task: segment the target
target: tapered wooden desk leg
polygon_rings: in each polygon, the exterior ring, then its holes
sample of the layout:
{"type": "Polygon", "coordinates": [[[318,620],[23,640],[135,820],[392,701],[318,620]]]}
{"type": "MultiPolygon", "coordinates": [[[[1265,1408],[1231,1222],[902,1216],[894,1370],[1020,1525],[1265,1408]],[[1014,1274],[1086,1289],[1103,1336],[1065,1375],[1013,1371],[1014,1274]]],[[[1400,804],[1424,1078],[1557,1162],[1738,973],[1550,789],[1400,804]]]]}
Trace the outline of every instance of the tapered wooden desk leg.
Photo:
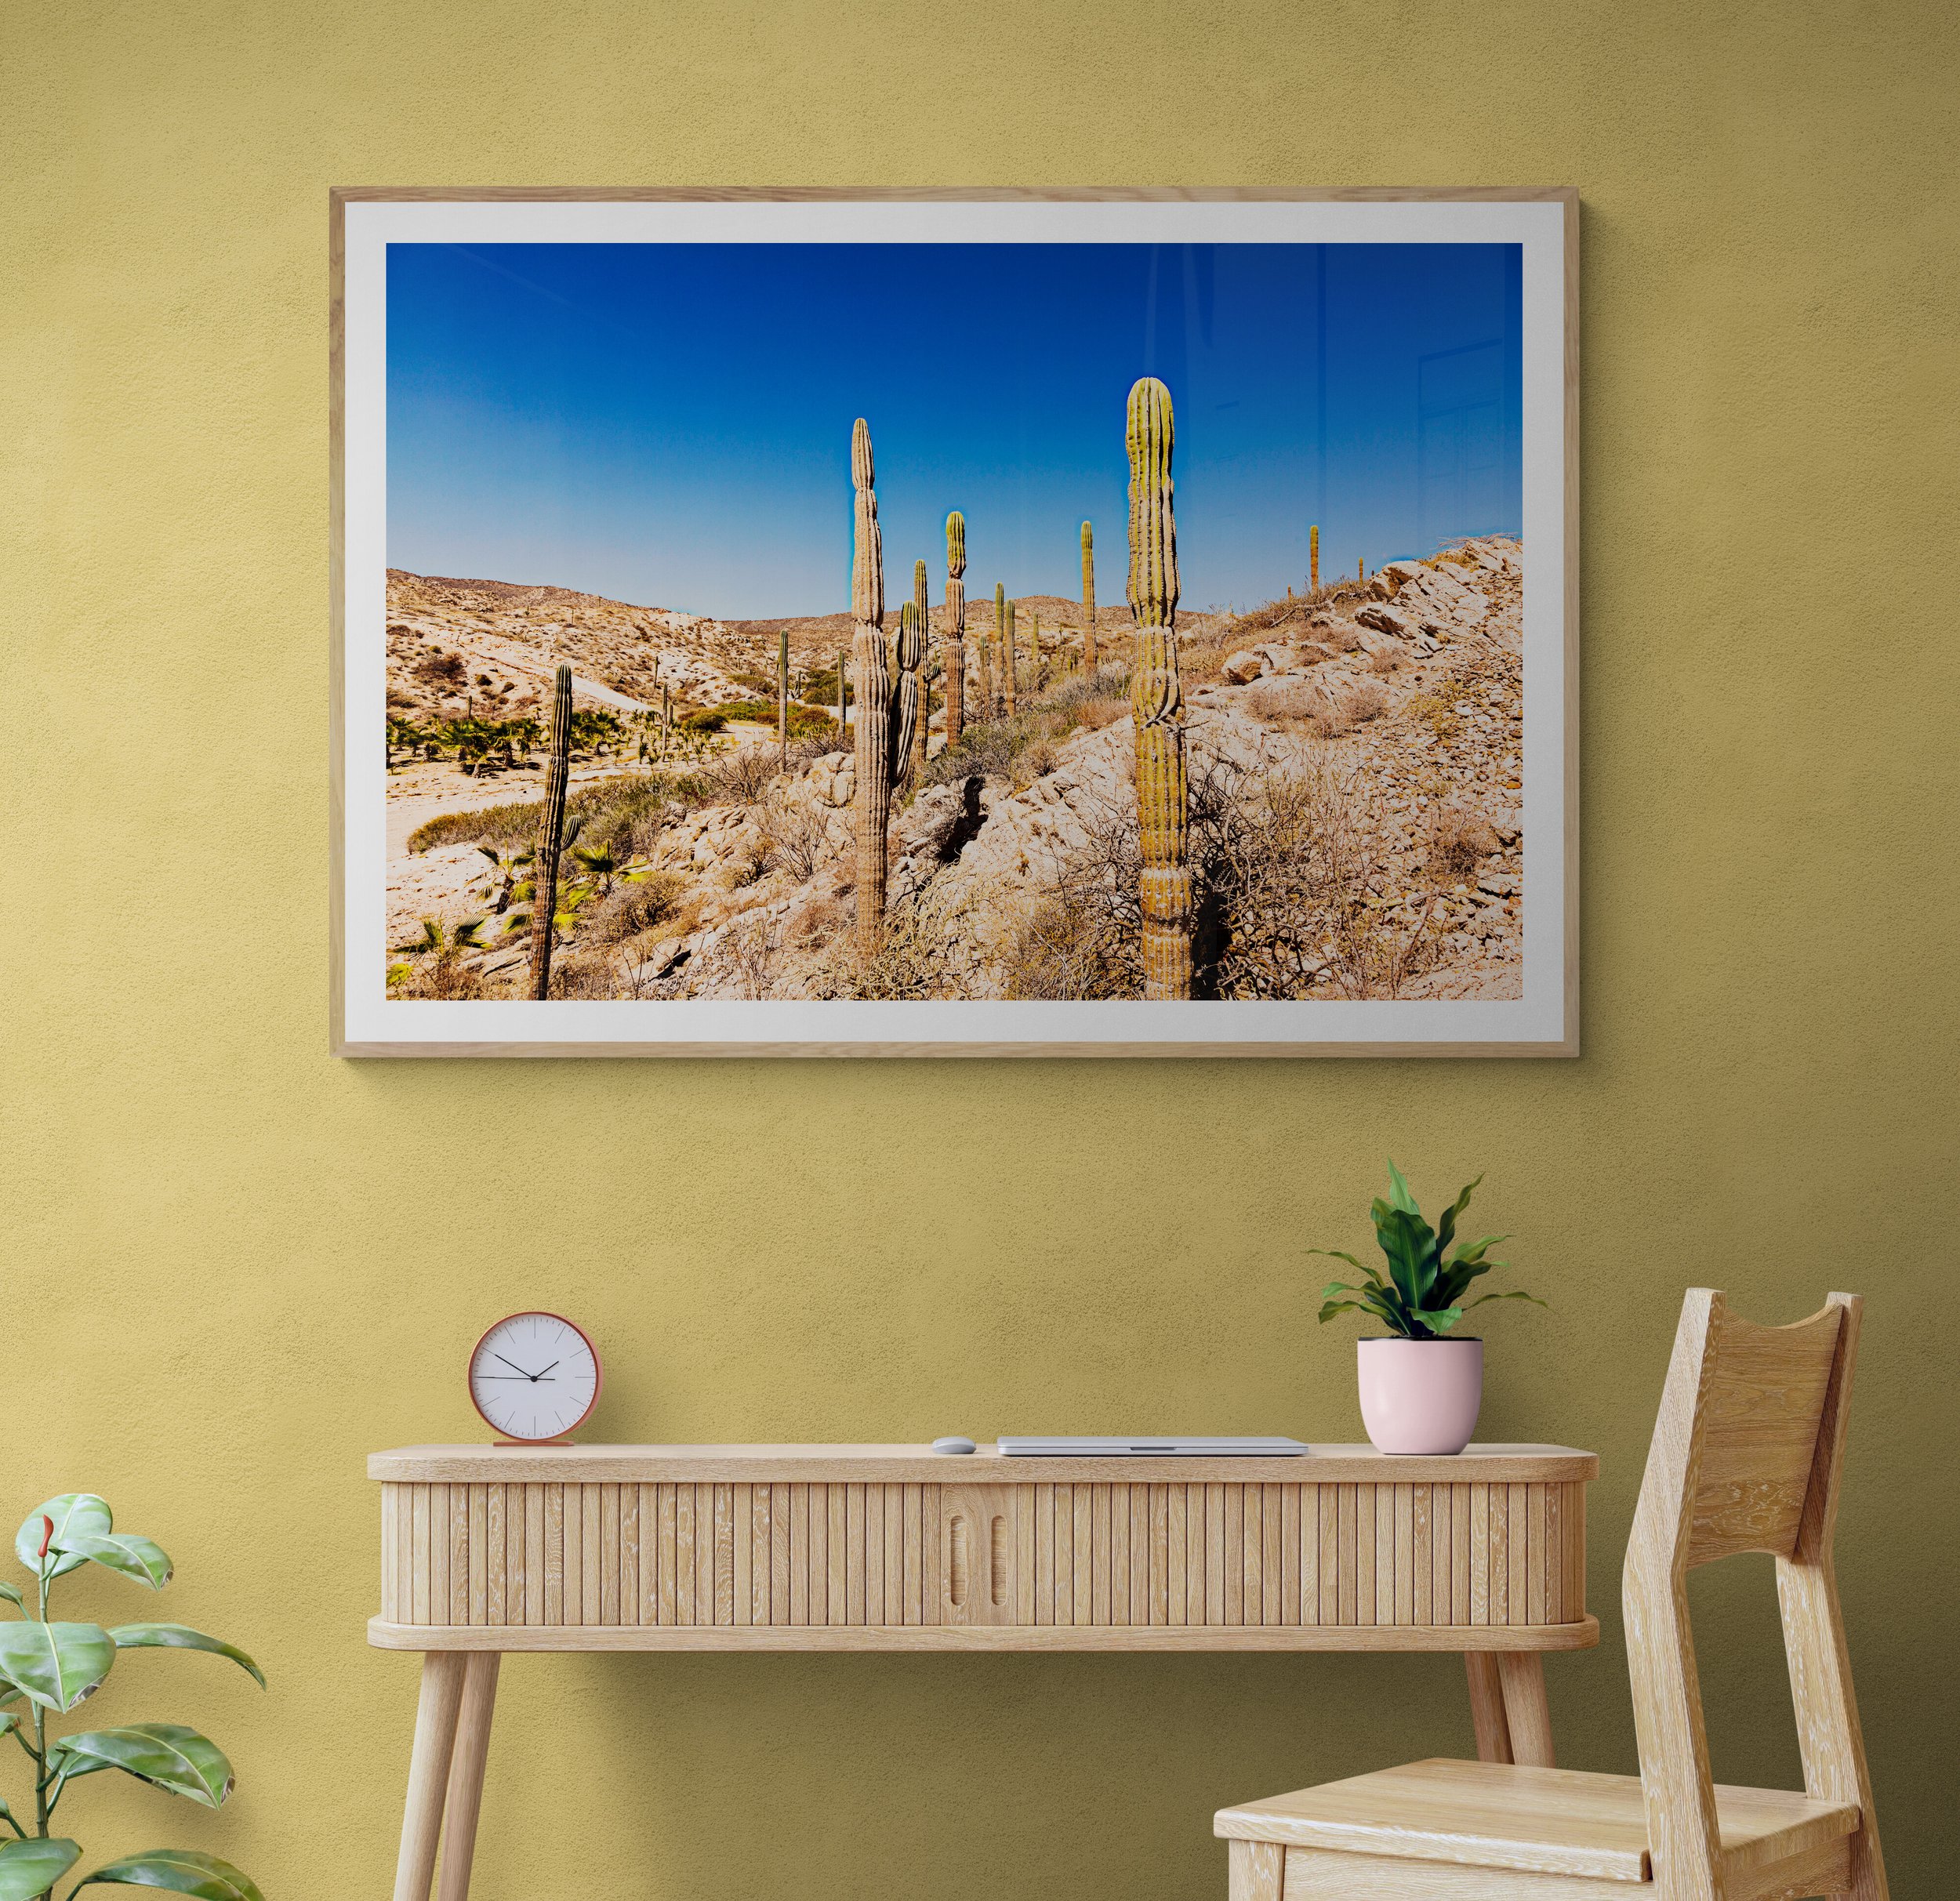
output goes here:
{"type": "Polygon", "coordinates": [[[446,1799],[437,1901],[466,1901],[500,1660],[496,1652],[468,1652],[446,1799]]]}
{"type": "Polygon", "coordinates": [[[1472,1716],[1479,1759],[1483,1761],[1508,1764],[1513,1761],[1504,1692],[1495,1653],[1472,1650],[1465,1652],[1472,1716]]]}
{"type": "Polygon", "coordinates": [[[1229,1841],[1229,1901],[1282,1901],[1284,1848],[1281,1844],[1234,1839],[1229,1841]]]}
{"type": "Polygon", "coordinates": [[[425,1652],[394,1901],[427,1901],[435,1862],[466,1660],[465,1652],[425,1652]]]}
{"type": "Polygon", "coordinates": [[[1521,1765],[1548,1767],[1555,1766],[1541,1654],[1536,1652],[1499,1652],[1497,1658],[1513,1761],[1521,1765]]]}

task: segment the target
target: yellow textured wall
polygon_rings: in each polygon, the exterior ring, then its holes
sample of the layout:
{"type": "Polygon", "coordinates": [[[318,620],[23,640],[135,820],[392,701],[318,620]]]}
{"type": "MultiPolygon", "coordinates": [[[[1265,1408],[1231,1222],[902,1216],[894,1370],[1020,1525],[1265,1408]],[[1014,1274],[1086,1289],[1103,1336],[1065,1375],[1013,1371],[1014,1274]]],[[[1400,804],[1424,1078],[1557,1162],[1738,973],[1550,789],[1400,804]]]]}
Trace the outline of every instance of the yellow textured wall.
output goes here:
{"type": "MultiPolygon", "coordinates": [[[[76,1823],[98,1854],[175,1838],[231,1856],[284,1901],[387,1892],[415,1668],[363,1645],[377,1571],[368,1449],[472,1433],[462,1359],[486,1316],[541,1302],[585,1319],[609,1356],[601,1431],[619,1439],[848,1438],[1152,1424],[1355,1437],[1350,1331],[1314,1327],[1305,1243],[1355,1244],[1386,1151],[1432,1194],[1487,1168],[1484,1206],[1555,1311],[1498,1309],[1485,1433],[1596,1446],[1594,1586],[1608,1642],[1550,1668],[1565,1760],[1633,1766],[1616,1603],[1618,1558],[1681,1288],[1712,1282],[1760,1319],[1794,1319],[1835,1286],[1871,1297],[1842,1538],[1843,1583],[1896,1895],[1932,1896],[1955,1845],[1955,16],[1933,0],[1842,6],[1189,4],[761,5],[18,2],[5,10],[0,575],[5,803],[3,1491],[9,1514],[64,1486],[99,1488],[180,1560],[161,1611],[235,1635],[268,1666],[269,1696],[213,1659],[134,1658],[96,1708],[205,1723],[234,1753],[241,1792],[217,1818],[106,1777],[76,1792],[76,1823]],[[1214,1065],[350,1065],[325,1057],[327,190],[335,184],[687,183],[1572,183],[1584,194],[1585,1057],[1579,1062],[1214,1065]]],[[[510,1667],[479,1862],[484,1897],[1222,1896],[1214,1806],[1407,1755],[1469,1750],[1459,1667],[1452,1658],[523,1658],[510,1667]]],[[[1766,1560],[1698,1580],[1717,1772],[1730,1780],[1795,1777],[1766,1560]]],[[[107,1579],[84,1604],[152,1614],[107,1579]]]]}

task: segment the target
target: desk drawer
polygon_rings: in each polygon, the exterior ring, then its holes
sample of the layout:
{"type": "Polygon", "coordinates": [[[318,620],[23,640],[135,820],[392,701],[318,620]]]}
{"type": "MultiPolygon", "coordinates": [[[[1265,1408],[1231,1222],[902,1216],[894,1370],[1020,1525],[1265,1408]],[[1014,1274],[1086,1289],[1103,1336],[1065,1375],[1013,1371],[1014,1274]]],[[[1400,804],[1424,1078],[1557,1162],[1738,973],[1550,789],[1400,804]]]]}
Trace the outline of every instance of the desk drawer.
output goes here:
{"type": "Polygon", "coordinates": [[[401,1626],[1546,1626],[1585,1619],[1583,1482],[1343,1483],[1120,1482],[970,1485],[789,1482],[383,1483],[382,1619],[401,1626]]]}

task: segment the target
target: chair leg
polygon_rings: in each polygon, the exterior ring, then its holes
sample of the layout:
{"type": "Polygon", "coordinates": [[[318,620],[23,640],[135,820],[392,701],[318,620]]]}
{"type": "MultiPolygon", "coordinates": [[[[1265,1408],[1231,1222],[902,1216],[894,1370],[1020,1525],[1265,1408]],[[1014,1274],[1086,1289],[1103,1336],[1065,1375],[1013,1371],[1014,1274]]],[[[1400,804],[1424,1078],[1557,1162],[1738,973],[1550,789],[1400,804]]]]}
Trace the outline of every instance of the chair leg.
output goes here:
{"type": "Polygon", "coordinates": [[[499,1652],[468,1652],[447,1791],[437,1901],[468,1901],[474,1850],[500,1661],[499,1652]]]}
{"type": "Polygon", "coordinates": [[[1465,1652],[1472,1716],[1479,1760],[1508,1765],[1513,1759],[1504,1692],[1495,1653],[1472,1650],[1465,1652]]]}
{"type": "Polygon", "coordinates": [[[1497,1660],[1513,1760],[1520,1765],[1548,1767],[1555,1766],[1541,1654],[1534,1652],[1499,1652],[1497,1660]]]}
{"type": "Polygon", "coordinates": [[[466,1657],[460,1651],[425,1652],[393,1901],[427,1901],[434,1866],[463,1682],[466,1657]]]}
{"type": "Polygon", "coordinates": [[[1282,1901],[1284,1848],[1281,1844],[1234,1838],[1229,1841],[1229,1901],[1282,1901]]]}

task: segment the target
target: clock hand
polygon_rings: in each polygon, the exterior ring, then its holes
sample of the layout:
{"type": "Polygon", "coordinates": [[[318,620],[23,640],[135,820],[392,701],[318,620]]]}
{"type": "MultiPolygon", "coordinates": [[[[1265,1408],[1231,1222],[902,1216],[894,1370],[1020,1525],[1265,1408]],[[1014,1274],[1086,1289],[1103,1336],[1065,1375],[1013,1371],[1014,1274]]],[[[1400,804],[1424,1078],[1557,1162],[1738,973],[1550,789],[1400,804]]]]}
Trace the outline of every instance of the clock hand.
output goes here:
{"type": "Polygon", "coordinates": [[[514,1371],[526,1379],[531,1379],[535,1377],[526,1372],[500,1353],[493,1351],[493,1356],[503,1362],[506,1366],[512,1367],[514,1371]]]}
{"type": "Polygon", "coordinates": [[[528,1376],[534,1382],[543,1380],[555,1367],[560,1362],[555,1360],[538,1373],[528,1376]]]}

